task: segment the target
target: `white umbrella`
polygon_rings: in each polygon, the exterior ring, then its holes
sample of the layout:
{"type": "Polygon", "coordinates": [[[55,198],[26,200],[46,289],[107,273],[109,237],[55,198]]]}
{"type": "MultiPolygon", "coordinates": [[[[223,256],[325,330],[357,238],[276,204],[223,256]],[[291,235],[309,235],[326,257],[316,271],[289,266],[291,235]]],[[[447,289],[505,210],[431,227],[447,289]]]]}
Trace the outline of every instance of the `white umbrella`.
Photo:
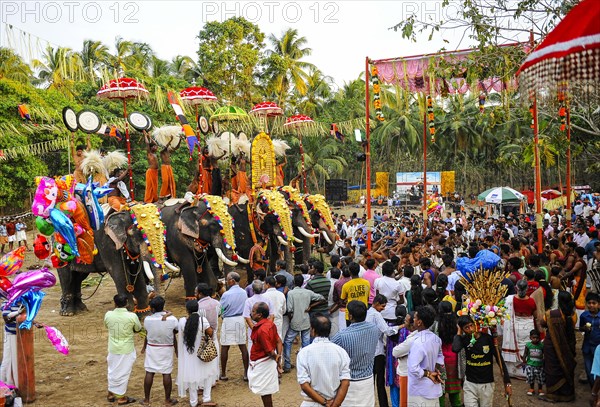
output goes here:
{"type": "Polygon", "coordinates": [[[525,195],[509,187],[496,187],[487,190],[478,195],[478,200],[483,201],[487,203],[494,204],[513,203],[517,203],[526,199],[525,195]]]}

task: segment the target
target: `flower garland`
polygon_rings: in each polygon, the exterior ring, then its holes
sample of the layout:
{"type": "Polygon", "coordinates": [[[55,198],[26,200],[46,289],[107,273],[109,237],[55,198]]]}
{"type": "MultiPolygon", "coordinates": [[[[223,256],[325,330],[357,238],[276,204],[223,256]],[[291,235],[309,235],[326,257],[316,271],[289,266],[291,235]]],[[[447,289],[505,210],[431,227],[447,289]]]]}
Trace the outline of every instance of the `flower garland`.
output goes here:
{"type": "MultiPolygon", "coordinates": [[[[263,203],[269,207],[270,209],[267,214],[271,214],[276,217],[277,223],[281,224],[281,218],[277,212],[275,211],[277,210],[272,209],[271,208],[271,203],[270,205],[269,201],[266,196],[264,196],[260,199],[262,199],[263,203]]],[[[289,240],[286,233],[282,228],[281,233],[282,235],[285,240],[289,240]]]]}
{"type": "MultiPolygon", "coordinates": [[[[153,266],[159,269],[163,269],[164,274],[164,270],[162,264],[158,262],[156,258],[150,241],[147,234],[142,226],[138,221],[135,213],[132,206],[130,209],[130,215],[133,223],[141,233],[145,243],[146,243],[148,250],[151,255],[151,259],[153,266]]],[[[166,228],[163,227],[162,238],[162,242],[164,246],[166,239],[166,228]]],[[[162,223],[161,218],[160,212],[156,208],[156,213],[160,223],[162,223]]],[[[141,216],[145,217],[146,214],[142,214],[141,216]]],[[[161,226],[157,226],[158,229],[161,226]]]]}
{"type": "Polygon", "coordinates": [[[427,95],[427,114],[430,136],[431,134],[431,143],[435,143],[435,123],[434,119],[435,119],[433,107],[433,100],[431,96],[427,95]]]}
{"type": "Polygon", "coordinates": [[[312,205],[312,209],[317,211],[320,217],[331,232],[337,234],[337,231],[334,224],[333,220],[331,216],[331,211],[326,201],[324,196],[320,194],[315,194],[306,196],[306,200],[312,205]]]}
{"type": "Polygon", "coordinates": [[[479,110],[481,114],[483,114],[485,109],[486,95],[483,93],[482,92],[479,96],[479,101],[478,106],[479,104],[479,110]]]}
{"type": "Polygon", "coordinates": [[[564,82],[559,85],[557,97],[559,104],[560,129],[562,132],[566,131],[566,111],[567,107],[566,92],[565,87],[566,89],[566,85],[564,82]]]}
{"type": "Polygon", "coordinates": [[[208,211],[217,222],[220,228],[220,233],[223,237],[224,246],[228,249],[235,250],[235,241],[233,234],[234,220],[231,216],[231,230],[227,233],[224,226],[222,218],[227,216],[228,213],[225,204],[220,196],[216,196],[204,194],[199,197],[204,203],[208,211]],[[230,235],[230,239],[228,240],[228,233],[230,235]]]}
{"type": "Polygon", "coordinates": [[[371,79],[373,86],[373,104],[375,108],[375,114],[378,121],[384,121],[385,119],[384,115],[382,111],[382,103],[380,93],[381,92],[380,83],[378,76],[378,69],[374,64],[371,68],[371,79]]]}

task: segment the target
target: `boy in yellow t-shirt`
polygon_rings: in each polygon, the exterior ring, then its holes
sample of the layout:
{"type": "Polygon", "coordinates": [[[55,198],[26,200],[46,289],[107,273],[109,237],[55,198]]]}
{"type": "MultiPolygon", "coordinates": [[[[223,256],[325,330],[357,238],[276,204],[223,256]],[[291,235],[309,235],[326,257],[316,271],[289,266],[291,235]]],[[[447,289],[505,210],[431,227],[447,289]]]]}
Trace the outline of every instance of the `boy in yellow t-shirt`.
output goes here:
{"type": "MultiPolygon", "coordinates": [[[[360,266],[356,262],[352,262],[348,265],[351,276],[351,280],[345,283],[342,288],[341,299],[347,302],[357,300],[362,302],[368,306],[368,302],[370,290],[370,283],[365,279],[359,277],[360,266]]],[[[349,314],[347,308],[345,316],[346,320],[346,325],[349,326],[349,314]]]]}

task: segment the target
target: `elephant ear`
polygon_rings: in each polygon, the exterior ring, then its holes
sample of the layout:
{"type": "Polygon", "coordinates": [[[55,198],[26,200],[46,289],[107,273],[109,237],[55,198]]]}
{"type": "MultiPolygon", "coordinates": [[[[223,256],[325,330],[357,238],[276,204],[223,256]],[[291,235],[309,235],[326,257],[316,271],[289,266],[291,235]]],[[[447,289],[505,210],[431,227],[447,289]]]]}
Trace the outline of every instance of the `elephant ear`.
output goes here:
{"type": "Polygon", "coordinates": [[[104,229],[106,234],[112,239],[115,244],[116,250],[118,250],[122,248],[126,241],[128,236],[127,232],[131,222],[129,213],[125,212],[115,212],[108,217],[105,221],[104,229]]]}
{"type": "Polygon", "coordinates": [[[190,207],[182,209],[178,222],[178,227],[182,234],[197,239],[199,238],[200,230],[200,212],[198,207],[190,207]]]}

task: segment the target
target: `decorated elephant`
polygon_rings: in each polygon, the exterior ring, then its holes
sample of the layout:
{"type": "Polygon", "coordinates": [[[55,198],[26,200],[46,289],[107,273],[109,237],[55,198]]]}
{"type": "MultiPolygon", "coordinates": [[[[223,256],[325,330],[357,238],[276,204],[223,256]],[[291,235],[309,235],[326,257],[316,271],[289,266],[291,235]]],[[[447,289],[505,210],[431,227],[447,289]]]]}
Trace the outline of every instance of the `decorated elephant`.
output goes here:
{"type": "Polygon", "coordinates": [[[165,260],[164,235],[164,227],[160,219],[157,209],[154,205],[138,205],[131,206],[130,211],[125,210],[109,214],[102,228],[94,232],[95,242],[98,252],[91,265],[73,262],[58,270],[62,291],[60,314],[68,316],[87,309],[81,298],[81,282],[92,272],[107,272],[111,275],[118,293],[129,295],[129,308],[139,313],[149,312],[147,284],[151,283],[156,293],[161,293],[160,282],[165,271],[179,271],[165,260]]]}
{"type": "Polygon", "coordinates": [[[166,236],[168,257],[178,265],[183,275],[186,297],[193,297],[196,285],[201,282],[208,283],[213,289],[217,287],[218,279],[224,275],[219,267],[219,259],[223,264],[226,270],[237,265],[237,261],[248,262],[242,257],[238,257],[235,251],[235,241],[233,227],[233,222],[221,197],[210,195],[202,195],[192,204],[177,205],[163,208],[161,214],[167,230],[166,236]]]}
{"type": "Polygon", "coordinates": [[[298,190],[289,186],[286,186],[278,188],[279,192],[283,195],[290,209],[291,213],[293,231],[295,239],[294,244],[295,249],[294,258],[296,264],[307,264],[311,254],[311,239],[319,237],[318,233],[313,233],[313,225],[309,211],[303,198],[298,190]],[[297,240],[301,240],[300,244],[297,240]]]}
{"type": "Polygon", "coordinates": [[[301,239],[294,237],[290,210],[284,198],[278,191],[266,190],[260,190],[254,204],[238,204],[230,206],[229,211],[235,223],[234,230],[238,253],[251,261],[247,268],[248,282],[253,280],[253,263],[252,259],[254,250],[264,251],[264,257],[269,260],[269,271],[275,273],[275,262],[279,257],[279,249],[282,247],[287,264],[288,272],[293,272],[292,241],[302,243],[301,239]]]}
{"type": "Polygon", "coordinates": [[[335,243],[339,238],[337,234],[331,211],[323,195],[316,194],[314,195],[306,195],[304,198],[314,229],[319,232],[319,244],[318,251],[324,253],[329,253],[333,250],[335,243]]]}

